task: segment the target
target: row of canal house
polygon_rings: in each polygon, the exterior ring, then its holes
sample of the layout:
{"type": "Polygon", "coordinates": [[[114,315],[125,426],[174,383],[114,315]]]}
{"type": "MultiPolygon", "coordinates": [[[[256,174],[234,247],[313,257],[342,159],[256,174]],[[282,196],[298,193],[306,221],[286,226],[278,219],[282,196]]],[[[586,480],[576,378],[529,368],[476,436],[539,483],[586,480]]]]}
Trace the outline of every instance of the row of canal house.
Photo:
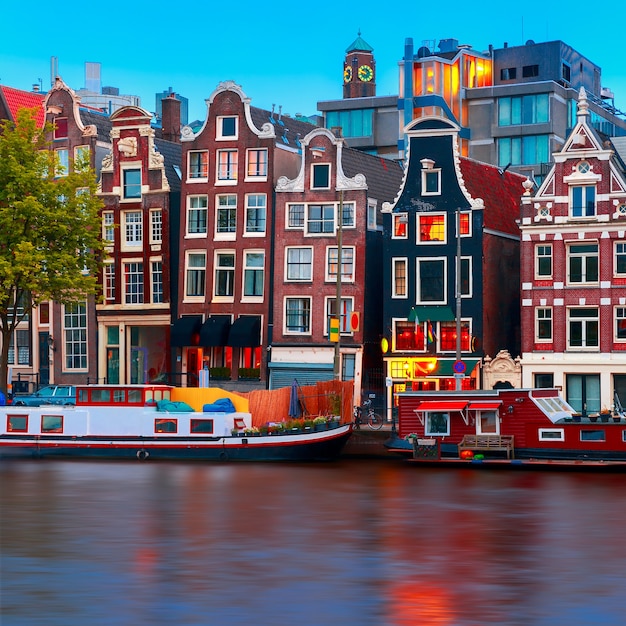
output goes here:
{"type": "Polygon", "coordinates": [[[578,120],[540,188],[516,174],[460,156],[457,125],[440,117],[424,117],[406,126],[410,154],[406,167],[347,148],[337,133],[252,107],[242,90],[233,83],[222,83],[207,101],[207,117],[198,133],[179,125],[175,98],[165,100],[162,130],[152,129],[149,114],[134,106],[121,109],[110,118],[81,105],[73,92],[60,79],[42,101],[46,118],[56,124],[53,147],[69,168],[77,151],[88,150],[100,178],[103,203],[103,237],[111,243],[103,274],[103,302],[65,307],[45,304],[22,326],[13,351],[15,370],[35,371],[55,382],[94,380],[134,382],[181,375],[176,381],[191,385],[204,365],[233,379],[250,375],[272,387],[333,377],[334,345],[329,340],[329,318],[336,313],[337,276],[340,272],[341,375],[369,387],[360,377],[383,359],[390,405],[401,389],[469,389],[481,386],[480,360],[503,351],[521,356],[523,386],[558,386],[577,410],[591,412],[612,404],[614,391],[625,397],[626,283],[626,184],[620,151],[590,127],[584,91],[580,94],[578,120]],[[29,334],[36,349],[24,349],[29,334]]]}
{"type": "Polygon", "coordinates": [[[71,168],[78,151],[86,150],[98,175],[102,202],[102,235],[108,246],[102,277],[102,299],[65,307],[52,303],[40,307],[19,329],[20,337],[40,337],[41,350],[22,349],[11,353],[29,356],[14,363],[14,381],[22,374],[43,384],[103,381],[125,383],[166,380],[181,384],[197,385],[201,369],[209,368],[214,378],[236,379],[251,378],[274,387],[290,384],[295,376],[301,384],[333,378],[337,355],[329,334],[329,318],[335,315],[338,292],[341,347],[339,358],[342,376],[360,382],[364,369],[380,366],[382,204],[394,198],[403,172],[399,164],[345,148],[338,129],[331,132],[302,121],[252,107],[240,87],[231,82],[221,83],[207,101],[207,117],[199,131],[180,127],[179,102],[174,98],[164,99],[162,129],[152,128],[150,114],[137,106],[122,107],[109,117],[84,105],[60,78],[41,102],[46,119],[54,124],[53,147],[64,167],[71,168]]]}

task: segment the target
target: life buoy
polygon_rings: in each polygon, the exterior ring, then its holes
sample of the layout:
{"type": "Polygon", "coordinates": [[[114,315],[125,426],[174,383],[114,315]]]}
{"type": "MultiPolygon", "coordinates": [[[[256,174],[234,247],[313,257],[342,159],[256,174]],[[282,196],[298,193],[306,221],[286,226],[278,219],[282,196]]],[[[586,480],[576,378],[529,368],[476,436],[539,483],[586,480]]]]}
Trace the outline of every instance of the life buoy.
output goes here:
{"type": "Polygon", "coordinates": [[[136,455],[139,460],[142,461],[146,460],[149,456],[149,452],[144,449],[142,449],[137,451],[136,455]]]}

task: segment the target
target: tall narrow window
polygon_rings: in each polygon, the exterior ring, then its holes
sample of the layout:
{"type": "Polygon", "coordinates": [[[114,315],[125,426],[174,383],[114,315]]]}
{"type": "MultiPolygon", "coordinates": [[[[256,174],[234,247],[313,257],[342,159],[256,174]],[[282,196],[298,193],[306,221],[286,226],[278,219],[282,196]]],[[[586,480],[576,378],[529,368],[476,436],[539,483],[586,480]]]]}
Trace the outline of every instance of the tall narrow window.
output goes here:
{"type": "Polygon", "coordinates": [[[156,244],[162,242],[163,229],[162,214],[162,209],[151,209],[150,212],[150,242],[156,244]]]}
{"type": "Polygon", "coordinates": [[[208,151],[191,151],[188,153],[189,171],[189,179],[208,179],[208,151]]]}
{"type": "Polygon", "coordinates": [[[220,297],[231,297],[234,295],[235,257],[234,253],[217,253],[215,263],[215,296],[220,297]]]}
{"type": "Polygon", "coordinates": [[[109,262],[104,264],[103,268],[104,276],[104,292],[105,300],[110,301],[115,301],[115,266],[113,262],[109,262]]]}
{"type": "Polygon", "coordinates": [[[540,244],[535,246],[535,273],[537,278],[550,278],[552,275],[552,244],[540,244]]]}
{"type": "Polygon", "coordinates": [[[536,341],[552,341],[552,308],[538,307],[536,310],[536,341]]]}
{"type": "Polygon", "coordinates": [[[68,117],[56,117],[54,120],[54,139],[62,139],[68,137],[68,117]]]}
{"type": "Polygon", "coordinates": [[[78,369],[83,370],[87,368],[87,309],[85,303],[75,303],[64,306],[63,324],[65,356],[65,368],[68,370],[74,370],[78,369]]]}
{"type": "Polygon", "coordinates": [[[408,215],[405,213],[393,214],[393,238],[407,238],[408,234],[407,235],[408,215]]]}
{"type": "Polygon", "coordinates": [[[439,303],[444,304],[446,301],[446,259],[432,259],[422,258],[417,260],[418,272],[418,302],[434,304],[439,303]]]}
{"type": "Polygon", "coordinates": [[[267,149],[263,148],[264,149],[249,149],[247,152],[247,177],[252,178],[258,178],[267,177],[268,153],[267,149]]]}
{"type": "Polygon", "coordinates": [[[105,211],[102,213],[103,223],[103,239],[105,242],[112,243],[114,242],[114,231],[115,227],[114,220],[114,211],[105,211]]]}
{"type": "Polygon", "coordinates": [[[207,231],[208,205],[208,196],[204,195],[197,196],[188,196],[187,223],[187,235],[206,235],[207,231]]]}
{"type": "Polygon", "coordinates": [[[403,298],[407,296],[407,261],[406,257],[401,259],[393,259],[392,271],[393,271],[392,281],[393,287],[393,292],[392,297],[397,298],[403,298]]]}
{"type": "Polygon", "coordinates": [[[260,234],[265,233],[266,225],[267,202],[267,198],[266,194],[248,194],[246,197],[246,233],[256,233],[260,234]]]}
{"type": "Polygon", "coordinates": [[[144,283],[143,262],[129,262],[124,264],[124,279],[125,301],[126,304],[142,304],[144,301],[144,283]]]}
{"type": "Polygon", "coordinates": [[[312,267],[313,249],[309,247],[295,247],[286,249],[286,281],[308,281],[312,280],[312,267]]]}
{"type": "Polygon", "coordinates": [[[161,261],[151,261],[151,299],[152,303],[164,303],[163,280],[163,270],[161,261]]]}
{"type": "Polygon", "coordinates": [[[287,228],[297,228],[302,229],[304,225],[304,219],[305,209],[304,204],[287,204],[287,228]]]}
{"type": "Polygon", "coordinates": [[[123,169],[123,197],[126,199],[134,199],[141,198],[141,170],[137,168],[138,169],[123,169]]]}
{"type": "Polygon", "coordinates": [[[573,218],[595,217],[596,211],[595,186],[591,185],[592,186],[571,186],[570,216],[573,218]]]}
{"type": "Polygon", "coordinates": [[[123,213],[124,221],[124,240],[125,246],[138,247],[143,245],[143,226],[142,211],[128,211],[123,213]]]}
{"type": "MultiPolygon", "coordinates": [[[[355,251],[354,247],[348,246],[343,246],[341,258],[341,282],[354,282],[354,257],[355,251]]],[[[327,250],[327,266],[326,281],[337,282],[338,247],[329,247],[327,250]]]]}
{"type": "Polygon", "coordinates": [[[264,253],[261,251],[257,252],[244,252],[244,297],[262,297],[264,290],[264,253]]]}
{"type": "Polygon", "coordinates": [[[616,275],[626,275],[626,243],[619,243],[615,243],[615,262],[614,271],[616,275]]]}
{"type": "Polygon", "coordinates": [[[311,188],[316,189],[330,189],[330,164],[314,164],[312,167],[311,188]]]}
{"type": "Polygon", "coordinates": [[[236,181],[238,172],[238,153],[236,149],[224,150],[217,150],[218,164],[217,163],[218,170],[217,175],[218,181],[236,181]]]}
{"type": "Polygon", "coordinates": [[[615,340],[622,342],[626,340],[626,307],[616,307],[615,312],[615,340]]]}
{"type": "Polygon", "coordinates": [[[187,252],[187,258],[186,281],[186,296],[191,297],[204,297],[205,293],[206,263],[206,253],[202,252],[187,252]]]}
{"type": "MultiPolygon", "coordinates": [[[[353,310],[353,298],[341,298],[340,303],[339,318],[340,324],[339,328],[341,334],[351,334],[349,326],[349,317],[353,310]]],[[[336,298],[327,298],[326,303],[327,303],[326,308],[327,313],[326,318],[327,322],[326,324],[325,335],[329,334],[330,319],[337,316],[336,304],[337,302],[336,298]]]]}
{"type": "Polygon", "coordinates": [[[599,325],[598,308],[573,308],[568,310],[568,332],[569,348],[598,348],[599,344],[599,335],[598,331],[599,325]]]}
{"type": "Polygon", "coordinates": [[[230,194],[228,195],[222,195],[218,196],[216,227],[216,233],[236,233],[236,220],[237,198],[236,194],[230,194]]]}
{"type": "Polygon", "coordinates": [[[285,299],[285,332],[288,334],[305,334],[311,332],[311,302],[310,298],[303,298],[291,297],[285,299]]]}
{"type": "Polygon", "coordinates": [[[57,160],[56,163],[56,177],[62,177],[67,176],[69,172],[69,151],[65,148],[57,149],[55,152],[57,160]]]}

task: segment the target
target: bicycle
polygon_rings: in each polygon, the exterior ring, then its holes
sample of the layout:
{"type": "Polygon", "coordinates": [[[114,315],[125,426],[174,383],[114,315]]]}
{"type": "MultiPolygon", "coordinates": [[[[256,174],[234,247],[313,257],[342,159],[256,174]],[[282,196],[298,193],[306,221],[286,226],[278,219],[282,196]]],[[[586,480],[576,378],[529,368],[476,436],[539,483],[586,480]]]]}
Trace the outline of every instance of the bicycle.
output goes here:
{"type": "Polygon", "coordinates": [[[363,422],[363,414],[365,410],[367,411],[366,422],[370,429],[375,430],[382,428],[384,419],[374,411],[371,400],[367,400],[363,402],[362,406],[354,406],[355,430],[359,430],[361,425],[363,422]]]}

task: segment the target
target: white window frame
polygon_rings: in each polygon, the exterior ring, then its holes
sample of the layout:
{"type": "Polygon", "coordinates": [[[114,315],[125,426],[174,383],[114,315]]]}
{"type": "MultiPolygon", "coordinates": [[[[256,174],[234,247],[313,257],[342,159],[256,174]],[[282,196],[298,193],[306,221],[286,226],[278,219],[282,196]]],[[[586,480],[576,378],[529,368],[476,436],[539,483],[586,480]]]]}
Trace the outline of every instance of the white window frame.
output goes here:
{"type": "Polygon", "coordinates": [[[268,172],[268,148],[248,148],[246,151],[246,181],[260,181],[267,180],[268,172]]]}
{"type": "MultiPolygon", "coordinates": [[[[472,238],[472,211],[461,211],[459,216],[463,217],[467,216],[468,229],[468,233],[460,233],[461,238],[472,238]]],[[[457,218],[455,213],[454,221],[455,223],[455,235],[457,230],[457,218]]]]}
{"type": "MultiPolygon", "coordinates": [[[[356,202],[343,202],[342,213],[341,220],[342,218],[342,229],[354,229],[356,226],[356,202]],[[348,219],[346,219],[346,211],[350,211],[348,214],[348,219]]],[[[337,206],[337,210],[339,214],[341,206],[341,202],[337,206]]]]}
{"type": "Polygon", "coordinates": [[[441,195],[441,168],[435,168],[431,169],[421,169],[422,196],[432,196],[441,195]],[[427,181],[429,177],[436,177],[437,187],[436,191],[427,191],[427,181]]]}
{"type": "Polygon", "coordinates": [[[598,352],[600,349],[600,323],[599,308],[595,306],[575,306],[567,309],[567,351],[579,351],[598,352]],[[573,346],[571,342],[572,326],[573,323],[580,323],[582,331],[582,345],[578,346],[573,346]],[[595,322],[596,326],[597,344],[588,345],[587,336],[588,324],[595,322]],[[572,318],[571,313],[576,310],[584,310],[595,311],[595,315],[591,314],[585,317],[572,318]]]}
{"type": "Polygon", "coordinates": [[[131,259],[123,259],[122,267],[123,297],[123,304],[126,306],[140,306],[145,304],[145,269],[143,259],[139,258],[131,259]],[[134,283],[128,279],[132,276],[140,277],[140,281],[134,283]],[[137,266],[136,271],[130,272],[128,266],[137,266]],[[128,289],[132,286],[138,288],[132,291],[128,289]]]}
{"type": "Polygon", "coordinates": [[[87,306],[86,302],[80,302],[63,306],[62,322],[63,326],[63,356],[64,370],[73,372],[80,371],[88,371],[88,325],[87,306]]]}
{"type": "Polygon", "coordinates": [[[424,413],[424,432],[426,436],[431,436],[442,437],[449,436],[450,434],[451,414],[446,411],[428,411],[424,413]],[[446,420],[446,432],[433,432],[431,429],[431,424],[432,414],[444,415],[446,420]]]}
{"type": "MultiPolygon", "coordinates": [[[[461,298],[467,298],[471,299],[473,296],[473,258],[470,256],[461,256],[461,267],[465,261],[468,265],[468,292],[462,292],[462,283],[460,286],[461,291],[460,292],[461,298]]],[[[455,263],[456,261],[456,255],[455,257],[455,263]]]]}
{"type": "Polygon", "coordinates": [[[286,220],[285,229],[304,230],[306,219],[306,215],[307,211],[305,203],[286,203],[285,218],[286,220]]]}
{"type": "Polygon", "coordinates": [[[368,197],[367,208],[367,230],[374,231],[378,230],[377,215],[377,200],[368,197]]]}
{"type": "Polygon", "coordinates": [[[496,435],[500,434],[500,423],[498,410],[489,409],[491,410],[477,410],[475,415],[476,425],[476,433],[479,435],[496,435]],[[483,423],[482,421],[483,415],[487,415],[492,418],[495,426],[495,431],[489,431],[491,430],[483,431],[483,423]]]}
{"type": "Polygon", "coordinates": [[[116,288],[115,264],[113,260],[106,260],[103,265],[103,293],[105,302],[110,302],[115,301],[115,286],[116,288]]]}
{"type": "Polygon", "coordinates": [[[209,222],[208,195],[204,194],[187,195],[186,222],[186,229],[185,238],[193,239],[194,238],[206,238],[208,235],[209,222]],[[204,228],[192,231],[191,227],[193,223],[200,224],[202,214],[204,214],[204,228]],[[194,216],[198,218],[196,220],[192,219],[194,216]]]}
{"type": "Polygon", "coordinates": [[[162,258],[150,258],[150,300],[152,304],[162,304],[165,302],[164,295],[163,266],[162,258]]]}
{"type": "Polygon", "coordinates": [[[546,306],[537,306],[535,310],[534,318],[535,322],[535,342],[540,343],[552,343],[554,340],[554,319],[552,307],[546,306]],[[541,338],[539,331],[540,323],[549,321],[550,327],[550,338],[541,338]],[[549,312],[549,317],[544,315],[549,312]],[[540,312],[542,312],[544,316],[540,316],[540,312]]]}
{"type": "Polygon", "coordinates": [[[114,211],[106,210],[102,212],[102,236],[103,240],[107,245],[109,247],[114,245],[115,221],[115,215],[114,211]]]}
{"type": "Polygon", "coordinates": [[[419,245],[443,245],[447,243],[447,214],[444,212],[426,212],[424,213],[416,213],[416,240],[419,245]],[[421,222],[423,218],[432,218],[435,217],[443,217],[443,239],[439,240],[432,240],[422,239],[421,230],[421,222]]]}
{"type": "MultiPolygon", "coordinates": [[[[355,279],[356,253],[356,246],[342,246],[341,255],[341,283],[344,284],[354,283],[355,279]],[[344,267],[351,268],[350,272],[344,272],[344,267]]],[[[337,268],[333,272],[331,268],[334,262],[335,267],[338,263],[338,258],[330,258],[333,257],[338,257],[338,246],[326,246],[325,281],[335,283],[337,282],[337,268]]]]}
{"type": "MultiPolygon", "coordinates": [[[[140,201],[144,192],[143,183],[143,175],[141,165],[141,163],[129,163],[120,169],[120,202],[136,202],[140,201]],[[139,196],[127,196],[127,188],[131,187],[131,185],[127,185],[125,179],[127,172],[139,172],[140,181],[139,184],[139,196]]],[[[136,185],[132,185],[133,188],[136,185]]]]}
{"type": "Polygon", "coordinates": [[[626,276],[626,241],[616,241],[614,245],[614,270],[613,275],[616,277],[622,277],[626,276]],[[618,271],[618,260],[620,257],[624,257],[624,271],[622,272],[618,271]]]}
{"type": "Polygon", "coordinates": [[[285,248],[285,257],[284,278],[285,282],[311,282],[313,279],[314,253],[314,248],[311,246],[290,246],[285,248]],[[294,263],[296,262],[290,263],[290,253],[297,251],[310,251],[310,263],[308,264],[309,276],[302,278],[296,278],[290,277],[289,272],[290,267],[306,268],[307,264],[302,262],[294,263]]]}
{"type": "Polygon", "coordinates": [[[230,115],[224,115],[222,116],[218,116],[216,120],[216,140],[220,141],[237,140],[238,138],[239,124],[239,120],[238,116],[230,115]],[[234,122],[234,132],[231,134],[224,134],[224,126],[226,121],[231,121],[232,119],[234,122]]]}
{"type": "Polygon", "coordinates": [[[127,210],[121,212],[123,230],[121,234],[121,249],[124,251],[136,251],[144,245],[144,227],[143,212],[140,208],[135,210],[127,210]],[[128,221],[131,216],[136,217],[138,215],[139,221],[128,221]]]}
{"type": "MultiPolygon", "coordinates": [[[[350,332],[349,327],[350,316],[354,309],[354,297],[341,297],[340,302],[341,311],[339,317],[339,331],[341,336],[353,336],[354,333],[350,332]]],[[[331,317],[335,317],[334,312],[335,310],[336,296],[330,296],[325,298],[325,303],[326,321],[324,331],[324,336],[329,336],[329,327],[331,317]]]]}
{"type": "Polygon", "coordinates": [[[312,203],[306,205],[305,222],[305,235],[315,237],[323,237],[334,236],[336,233],[337,219],[337,212],[336,205],[332,203],[312,203]],[[311,210],[318,207],[321,208],[322,214],[320,218],[314,220],[311,217],[311,210]],[[325,227],[330,224],[330,220],[326,218],[326,214],[329,209],[332,209],[333,214],[331,230],[324,230],[325,227]],[[319,224],[321,231],[312,231],[310,228],[312,224],[319,224]]]}
{"type": "Polygon", "coordinates": [[[217,150],[216,157],[216,177],[215,186],[221,186],[236,185],[238,180],[238,150],[235,148],[225,148],[217,150]]]}
{"type": "Polygon", "coordinates": [[[553,244],[541,242],[536,244],[534,248],[535,252],[535,260],[534,267],[536,280],[551,280],[553,276],[554,267],[553,248],[553,244]],[[540,259],[544,259],[549,257],[550,263],[550,274],[540,274],[540,259]],[[549,251],[549,254],[540,254],[540,249],[544,248],[549,251]]]}
{"type": "Polygon", "coordinates": [[[163,212],[161,208],[154,208],[149,210],[150,226],[150,244],[155,245],[161,244],[163,240],[163,212]]]}
{"type": "Polygon", "coordinates": [[[408,213],[392,213],[392,239],[408,239],[408,232],[409,220],[408,213]],[[404,224],[404,234],[396,234],[401,231],[400,225],[404,224]]]}
{"type": "Polygon", "coordinates": [[[561,442],[565,441],[564,429],[550,428],[538,428],[538,437],[540,442],[561,442]]]}
{"type": "Polygon", "coordinates": [[[308,296],[298,295],[291,295],[284,298],[283,307],[284,316],[283,317],[283,334],[286,336],[310,336],[312,333],[312,298],[308,296]],[[304,303],[308,303],[308,307],[303,307],[300,314],[307,325],[302,324],[302,330],[293,330],[289,328],[287,324],[288,316],[288,304],[292,301],[298,301],[304,303]]]}
{"type": "Polygon", "coordinates": [[[332,167],[330,163],[311,163],[310,168],[310,188],[314,190],[330,190],[332,182],[332,167]],[[317,170],[321,171],[323,167],[325,170],[326,168],[328,177],[327,185],[323,186],[315,186],[315,173],[317,170]]]}
{"type": "Polygon", "coordinates": [[[595,219],[597,216],[598,191],[594,183],[581,183],[569,185],[569,219],[577,220],[586,219],[595,219]],[[582,206],[576,208],[581,211],[581,215],[575,215],[574,199],[573,197],[576,189],[581,189],[582,201],[582,206]],[[593,190],[593,214],[586,214],[586,203],[589,188],[593,190]]]}
{"type": "Polygon", "coordinates": [[[248,249],[243,251],[242,284],[242,302],[263,302],[264,298],[265,280],[265,251],[262,249],[248,249]],[[250,295],[246,293],[247,280],[246,279],[249,272],[255,273],[260,272],[261,274],[261,294],[254,294],[250,295]],[[260,255],[262,259],[262,266],[252,265],[249,264],[249,257],[252,255],[260,255]]]}
{"type": "Polygon", "coordinates": [[[214,239],[222,241],[230,241],[235,240],[237,232],[237,216],[238,198],[237,194],[231,193],[227,194],[218,194],[215,198],[215,216],[214,239]],[[223,212],[227,218],[227,230],[219,230],[223,227],[220,220],[220,216],[223,212]]]}
{"type": "Polygon", "coordinates": [[[619,326],[620,320],[623,320],[626,326],[626,306],[615,306],[614,309],[614,343],[626,343],[626,335],[622,338],[619,337],[619,326]]]}
{"type": "Polygon", "coordinates": [[[236,267],[237,263],[236,258],[236,251],[227,249],[214,250],[213,277],[213,288],[212,299],[216,302],[233,302],[235,295],[235,287],[236,267]],[[219,285],[218,277],[222,272],[226,273],[231,278],[228,282],[230,285],[230,293],[225,295],[219,294],[217,292],[219,285]],[[233,256],[233,266],[222,265],[220,260],[228,256],[233,256]]]}
{"type": "Polygon", "coordinates": [[[206,297],[207,289],[207,254],[206,250],[195,250],[186,250],[185,255],[184,294],[183,302],[204,302],[206,297]],[[189,291],[192,281],[195,285],[198,280],[190,281],[192,271],[198,277],[203,276],[202,294],[190,294],[189,291]],[[192,256],[199,259],[203,259],[204,265],[190,265],[190,260],[192,256]]]}
{"type": "Polygon", "coordinates": [[[187,154],[187,183],[208,182],[209,162],[209,154],[208,150],[190,150],[187,154]],[[202,169],[198,168],[198,173],[203,175],[194,175],[192,164],[192,155],[198,155],[200,161],[199,165],[202,166],[202,157],[204,156],[206,161],[202,169]]]}
{"type": "Polygon", "coordinates": [[[448,261],[447,257],[418,257],[416,260],[416,303],[423,305],[430,305],[447,304],[447,291],[448,287],[447,283],[448,279],[447,262],[448,261]],[[420,268],[422,263],[437,262],[443,262],[443,298],[440,300],[421,300],[421,281],[420,268]]]}
{"type": "Polygon", "coordinates": [[[69,172],[69,148],[56,148],[55,151],[55,177],[59,178],[68,176],[69,172]]]}
{"type": "Polygon", "coordinates": [[[392,257],[392,299],[408,299],[408,257],[392,257]],[[401,293],[397,288],[397,282],[398,278],[397,273],[398,264],[404,267],[404,293],[401,293]]]}
{"type": "Polygon", "coordinates": [[[600,274],[600,247],[597,241],[593,240],[574,240],[568,242],[566,246],[567,260],[566,258],[567,268],[567,284],[575,286],[594,285],[599,284],[600,274]],[[571,277],[571,267],[572,259],[581,258],[581,281],[573,281],[571,277]],[[595,280],[588,280],[587,276],[588,272],[587,264],[590,259],[595,259],[597,267],[596,272],[597,276],[595,280]],[[573,248],[583,246],[595,246],[595,252],[584,252],[572,253],[573,248]]]}
{"type": "Polygon", "coordinates": [[[80,145],[74,147],[74,172],[86,171],[90,165],[90,145],[80,145]],[[83,153],[87,156],[85,168],[81,170],[77,169],[77,165],[78,161],[83,153]]]}
{"type": "Polygon", "coordinates": [[[265,237],[267,226],[267,194],[261,193],[253,193],[245,195],[245,211],[244,236],[253,237],[265,237]],[[261,199],[264,204],[256,206],[251,206],[251,201],[256,198],[261,199]],[[250,227],[251,222],[255,224],[257,228],[251,229],[250,227]],[[263,227],[262,230],[258,230],[258,225],[262,222],[263,227]],[[256,213],[257,215],[254,219],[250,219],[250,215],[256,213]],[[262,214],[262,218],[257,217],[262,214]]]}

